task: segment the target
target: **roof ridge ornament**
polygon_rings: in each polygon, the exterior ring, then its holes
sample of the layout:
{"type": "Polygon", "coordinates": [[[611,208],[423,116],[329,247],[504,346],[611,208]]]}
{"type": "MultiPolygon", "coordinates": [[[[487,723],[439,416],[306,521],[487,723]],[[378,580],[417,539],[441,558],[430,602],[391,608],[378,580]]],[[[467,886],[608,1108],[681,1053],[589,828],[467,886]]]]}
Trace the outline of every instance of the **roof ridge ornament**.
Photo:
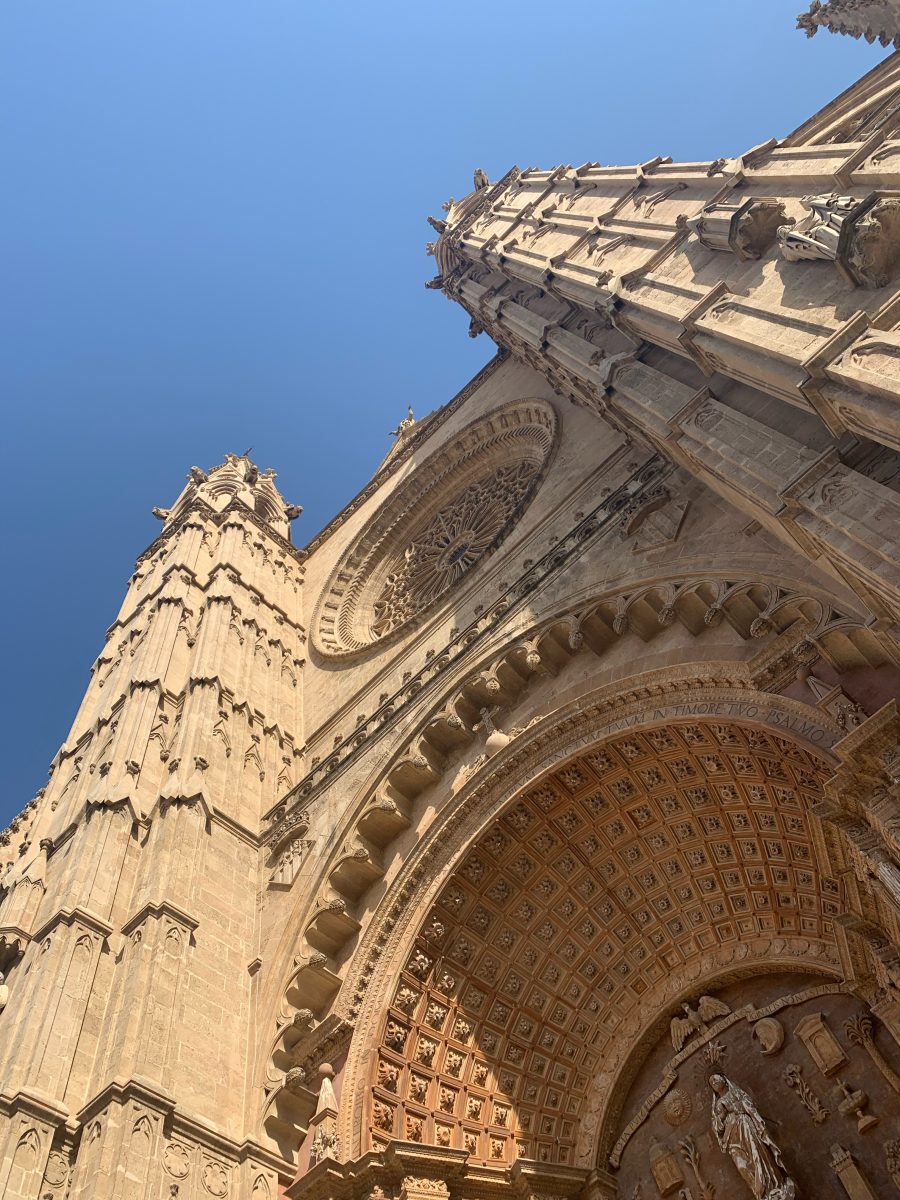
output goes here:
{"type": "Polygon", "coordinates": [[[415,418],[412,406],[408,404],[407,416],[401,419],[396,429],[390,432],[390,436],[400,439],[407,435],[408,433],[417,422],[415,418]]]}
{"type": "Polygon", "coordinates": [[[171,508],[153,508],[153,515],[164,522],[164,528],[168,528],[182,519],[195,504],[202,503],[219,514],[232,502],[238,501],[257,516],[280,537],[289,538],[289,524],[300,515],[303,507],[287,503],[275,484],[276,473],[270,468],[263,471],[250,458],[251,448],[242,454],[226,453],[223,462],[206,471],[195,465],[188,472],[186,485],[171,508]]]}

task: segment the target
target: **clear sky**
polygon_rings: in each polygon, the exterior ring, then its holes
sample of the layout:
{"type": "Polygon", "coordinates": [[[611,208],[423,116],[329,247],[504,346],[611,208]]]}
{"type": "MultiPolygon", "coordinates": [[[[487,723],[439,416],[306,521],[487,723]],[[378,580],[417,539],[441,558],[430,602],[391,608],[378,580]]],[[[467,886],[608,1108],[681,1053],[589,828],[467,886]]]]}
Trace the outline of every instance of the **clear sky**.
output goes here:
{"type": "Polygon", "coordinates": [[[288,500],[305,505],[294,538],[306,542],[366,481],[390,445],[388,432],[412,403],[418,417],[449,399],[493,353],[486,337],[469,340],[464,312],[422,284],[434,271],[423,244],[433,236],[424,219],[449,196],[466,194],[476,165],[496,178],[511,166],[639,162],[660,153],[690,161],[737,154],[772,136],[783,136],[884,57],[882,49],[822,32],[810,42],[793,25],[804,0],[666,0],[479,1],[430,4],[417,0],[5,0],[0,11],[0,140],[4,178],[0,210],[0,379],[8,452],[3,513],[4,746],[0,828],[45,781],[47,764],[64,738],[137,556],[159,531],[149,509],[173,501],[191,464],[209,466],[250,446],[261,467],[273,466],[288,500]]]}

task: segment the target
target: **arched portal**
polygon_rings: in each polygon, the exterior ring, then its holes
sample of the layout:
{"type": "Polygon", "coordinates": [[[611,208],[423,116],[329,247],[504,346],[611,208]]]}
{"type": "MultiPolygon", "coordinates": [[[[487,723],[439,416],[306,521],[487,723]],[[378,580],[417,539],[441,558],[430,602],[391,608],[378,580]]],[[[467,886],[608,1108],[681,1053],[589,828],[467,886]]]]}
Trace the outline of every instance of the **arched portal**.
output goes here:
{"type": "Polygon", "coordinates": [[[618,736],[557,766],[517,796],[463,858],[425,919],[384,1016],[378,1053],[372,1058],[365,1125],[368,1150],[384,1148],[391,1138],[461,1149],[485,1164],[506,1164],[519,1157],[566,1165],[579,1161],[584,1122],[595,1131],[598,1084],[612,1085],[640,1027],[702,981],[794,961],[804,970],[837,971],[833,919],[838,910],[839,868],[809,814],[831,769],[824,759],[791,740],[739,722],[673,722],[618,736]]]}

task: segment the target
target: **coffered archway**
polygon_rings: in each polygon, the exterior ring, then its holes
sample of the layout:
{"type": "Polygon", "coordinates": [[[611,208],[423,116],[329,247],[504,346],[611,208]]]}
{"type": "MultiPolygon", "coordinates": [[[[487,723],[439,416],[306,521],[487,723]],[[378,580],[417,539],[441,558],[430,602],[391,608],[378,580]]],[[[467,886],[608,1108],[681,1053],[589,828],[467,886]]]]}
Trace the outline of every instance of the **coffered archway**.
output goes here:
{"type": "Polygon", "coordinates": [[[734,978],[786,967],[825,978],[840,975],[833,923],[839,910],[842,849],[809,812],[833,768],[823,756],[793,738],[745,721],[694,718],[650,725],[608,738],[544,770],[506,803],[449,874],[397,973],[367,1069],[361,1149],[383,1149],[394,1139],[462,1150],[481,1163],[504,1168],[518,1157],[562,1165],[592,1166],[604,1125],[616,1122],[616,1096],[633,1072],[628,1058],[653,1030],[653,1038],[682,1001],[734,978]]]}

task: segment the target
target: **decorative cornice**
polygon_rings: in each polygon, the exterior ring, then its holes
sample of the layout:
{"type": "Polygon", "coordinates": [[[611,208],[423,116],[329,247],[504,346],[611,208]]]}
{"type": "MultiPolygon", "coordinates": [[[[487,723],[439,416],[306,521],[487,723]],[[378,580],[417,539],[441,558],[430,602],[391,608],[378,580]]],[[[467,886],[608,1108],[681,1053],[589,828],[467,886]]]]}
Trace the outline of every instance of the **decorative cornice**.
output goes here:
{"type": "Polygon", "coordinates": [[[24,1089],[14,1093],[0,1093],[0,1112],[5,1116],[10,1117],[20,1112],[48,1123],[53,1126],[62,1126],[70,1119],[70,1110],[53,1097],[32,1090],[24,1089]]]}
{"type": "MultiPolygon", "coordinates": [[[[220,576],[224,571],[234,576],[245,592],[258,598],[260,604],[298,635],[301,641],[305,640],[305,628],[293,619],[288,612],[256,587],[244,580],[241,569],[226,560],[219,560],[210,570],[206,584],[199,582],[196,572],[190,566],[172,562],[162,574],[158,586],[143,596],[124,620],[117,619],[106,630],[107,641],[117,632],[125,629],[132,624],[137,616],[156,606],[167,603],[184,603],[184,597],[160,594],[173,574],[188,577],[191,586],[196,587],[210,599],[222,599],[232,604],[240,612],[233,595],[224,589],[220,592],[213,590],[221,586],[220,576]]],[[[254,612],[253,617],[258,622],[258,612],[254,612]]],[[[229,578],[227,582],[236,582],[229,578]]]]}
{"type": "Polygon", "coordinates": [[[217,525],[224,525],[230,517],[236,514],[269,536],[283,552],[299,564],[303,562],[307,555],[304,549],[296,547],[289,541],[274,530],[239,498],[234,497],[224,509],[218,512],[201,499],[193,500],[180,516],[163,530],[159,535],[136,560],[136,568],[185,527],[191,523],[191,519],[198,514],[217,525]]]}
{"type": "Polygon", "coordinates": [[[163,901],[158,903],[150,902],[146,904],[124,923],[122,927],[122,932],[126,937],[142,924],[152,918],[168,917],[192,933],[200,924],[199,920],[193,917],[177,906],[167,901],[163,901]]]}
{"type": "Polygon", "coordinates": [[[59,910],[48,919],[32,936],[32,941],[39,942],[60,925],[70,926],[80,924],[104,938],[108,937],[113,931],[113,926],[107,921],[87,909],[78,906],[71,908],[64,908],[59,910]]]}
{"type": "Polygon", "coordinates": [[[350,1162],[339,1163],[331,1159],[324,1159],[287,1188],[285,1195],[292,1200],[368,1200],[373,1196],[398,1193],[417,1198],[434,1195],[435,1199],[463,1196],[487,1200],[560,1200],[581,1195],[590,1178],[589,1172],[579,1168],[545,1164],[521,1158],[509,1167],[491,1167],[472,1162],[467,1152],[393,1140],[383,1153],[371,1152],[350,1162]]]}
{"type": "MultiPolygon", "coordinates": [[[[235,1164],[250,1161],[269,1167],[283,1177],[289,1176],[294,1169],[293,1164],[271,1150],[250,1139],[236,1140],[229,1137],[203,1120],[178,1109],[174,1097],[152,1081],[137,1076],[127,1080],[113,1080],[77,1112],[75,1130],[97,1116],[105,1109],[114,1104],[122,1105],[131,1101],[137,1102],[158,1113],[171,1122],[170,1133],[189,1139],[235,1164]]],[[[0,1097],[0,1106],[5,1098],[0,1097]]]]}
{"type": "Polygon", "coordinates": [[[162,1115],[168,1115],[175,1110],[175,1099],[171,1094],[152,1081],[139,1077],[133,1077],[128,1080],[113,1080],[77,1112],[76,1119],[80,1126],[85,1124],[111,1104],[116,1103],[122,1104],[130,1100],[135,1100],[162,1115]]]}

